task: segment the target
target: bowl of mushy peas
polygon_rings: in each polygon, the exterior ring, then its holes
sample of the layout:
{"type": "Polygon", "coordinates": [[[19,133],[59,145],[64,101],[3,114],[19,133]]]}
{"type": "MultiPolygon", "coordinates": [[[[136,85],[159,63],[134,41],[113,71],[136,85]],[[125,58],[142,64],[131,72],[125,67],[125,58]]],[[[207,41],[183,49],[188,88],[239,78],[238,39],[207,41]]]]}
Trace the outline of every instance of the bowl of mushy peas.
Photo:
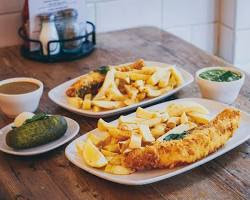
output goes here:
{"type": "Polygon", "coordinates": [[[244,83],[245,78],[245,74],[241,70],[231,67],[206,67],[208,68],[203,68],[197,71],[196,74],[196,81],[200,89],[203,98],[211,99],[225,103],[230,104],[234,102],[239,94],[240,90],[242,87],[244,83]]]}

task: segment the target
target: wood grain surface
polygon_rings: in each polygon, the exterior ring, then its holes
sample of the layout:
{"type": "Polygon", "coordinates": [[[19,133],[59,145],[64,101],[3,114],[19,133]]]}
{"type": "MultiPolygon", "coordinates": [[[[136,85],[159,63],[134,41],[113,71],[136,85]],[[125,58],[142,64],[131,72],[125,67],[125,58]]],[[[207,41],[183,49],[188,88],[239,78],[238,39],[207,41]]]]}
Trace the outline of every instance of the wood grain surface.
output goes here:
{"type": "MultiPolygon", "coordinates": [[[[31,199],[62,200],[66,199],[99,200],[146,200],[205,199],[250,199],[250,140],[235,149],[206,164],[185,173],[160,182],[143,186],[126,186],[112,183],[89,174],[70,163],[66,158],[64,154],[65,145],[53,151],[35,157],[19,157],[0,153],[0,200],[11,199],[31,199]]],[[[15,77],[33,77],[43,81],[45,88],[40,105],[39,110],[45,112],[64,115],[77,121],[80,125],[80,132],[77,137],[91,130],[96,127],[96,119],[92,119],[68,112],[51,102],[48,97],[48,91],[59,84],[106,64],[114,64],[125,63],[140,58],[148,60],[170,63],[184,68],[194,75],[197,70],[203,67],[222,65],[221,66],[229,65],[222,60],[214,56],[210,55],[186,42],[168,33],[152,27],[142,27],[97,35],[97,49],[89,56],[78,61],[52,64],[39,63],[24,59],[20,56],[19,47],[13,47],[0,49],[0,80],[15,77]]],[[[244,86],[234,106],[250,113],[250,81],[248,76],[244,86]]],[[[193,83],[169,99],[189,97],[201,97],[196,84],[193,83]]],[[[0,113],[0,129],[12,121],[0,113]]],[[[112,120],[118,116],[106,120],[112,120]]]]}

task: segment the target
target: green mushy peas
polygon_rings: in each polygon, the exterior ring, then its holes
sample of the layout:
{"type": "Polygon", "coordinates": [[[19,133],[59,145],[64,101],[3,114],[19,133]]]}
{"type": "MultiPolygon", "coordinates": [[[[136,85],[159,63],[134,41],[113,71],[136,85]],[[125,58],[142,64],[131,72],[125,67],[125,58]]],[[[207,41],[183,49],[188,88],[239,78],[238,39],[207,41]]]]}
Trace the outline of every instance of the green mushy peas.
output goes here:
{"type": "Polygon", "coordinates": [[[202,72],[199,76],[203,79],[212,81],[221,82],[228,82],[238,80],[241,78],[241,75],[235,72],[227,70],[219,69],[211,69],[213,70],[209,70],[202,72]]]}

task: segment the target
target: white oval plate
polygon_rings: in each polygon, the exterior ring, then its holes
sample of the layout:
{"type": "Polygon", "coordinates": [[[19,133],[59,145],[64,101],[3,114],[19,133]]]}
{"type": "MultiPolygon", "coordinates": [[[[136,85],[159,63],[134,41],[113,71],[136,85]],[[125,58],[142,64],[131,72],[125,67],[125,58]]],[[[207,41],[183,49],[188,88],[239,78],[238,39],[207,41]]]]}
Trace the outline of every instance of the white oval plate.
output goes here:
{"type": "MultiPolygon", "coordinates": [[[[98,118],[102,117],[106,117],[115,115],[128,111],[132,110],[138,107],[139,106],[145,106],[149,104],[154,103],[174,94],[186,86],[193,82],[194,79],[192,75],[183,69],[178,67],[175,67],[179,70],[183,77],[184,81],[182,85],[158,97],[152,98],[153,99],[148,99],[138,103],[128,106],[117,109],[107,111],[97,112],[89,111],[76,108],[68,104],[67,99],[67,97],[65,93],[68,88],[81,77],[81,76],[66,82],[56,87],[49,92],[48,95],[51,100],[58,105],[68,110],[78,114],[90,117],[98,118]]],[[[169,64],[157,62],[145,61],[146,66],[152,66],[167,67],[171,66],[169,64]]]]}
{"type": "Polygon", "coordinates": [[[0,130],[0,151],[2,151],[9,154],[23,156],[28,156],[35,155],[47,152],[56,148],[66,143],[76,136],[78,134],[79,130],[79,124],[75,121],[69,118],[65,117],[68,127],[66,133],[60,138],[47,144],[42,145],[35,147],[21,150],[17,150],[10,147],[6,144],[6,140],[5,139],[8,132],[12,129],[13,123],[10,124],[6,126],[0,130]]]}
{"type": "MultiPolygon", "coordinates": [[[[82,158],[77,154],[75,146],[77,140],[86,140],[87,134],[84,135],[78,138],[73,141],[66,147],[65,152],[67,158],[73,163],[80,168],[90,173],[107,180],[118,183],[128,185],[142,185],[151,183],[166,179],[190,170],[203,164],[231,150],[246,141],[250,138],[249,129],[250,131],[250,115],[242,111],[241,112],[241,123],[235,134],[233,136],[224,146],[217,151],[202,159],[194,163],[184,166],[176,168],[170,169],[160,169],[143,171],[139,171],[134,173],[130,175],[115,175],[106,173],[102,170],[90,167],[86,165],[82,158]]],[[[148,110],[158,110],[165,109],[168,104],[173,102],[188,101],[193,101],[203,105],[209,109],[211,117],[213,117],[224,109],[230,106],[215,101],[203,99],[195,98],[188,98],[184,99],[180,99],[163,103],[146,108],[148,110]]],[[[99,131],[96,129],[91,133],[96,133],[99,131]]],[[[135,113],[133,113],[127,116],[135,116],[135,113]]],[[[111,123],[116,124],[118,120],[116,120],[111,123]]]]}

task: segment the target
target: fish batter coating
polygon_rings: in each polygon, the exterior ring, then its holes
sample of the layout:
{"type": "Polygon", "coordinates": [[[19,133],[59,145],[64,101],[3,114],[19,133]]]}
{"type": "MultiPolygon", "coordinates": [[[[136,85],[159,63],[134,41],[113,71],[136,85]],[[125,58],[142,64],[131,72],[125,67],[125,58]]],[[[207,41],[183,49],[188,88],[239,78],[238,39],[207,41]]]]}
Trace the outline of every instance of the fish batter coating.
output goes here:
{"type": "Polygon", "coordinates": [[[211,121],[207,125],[199,126],[193,130],[182,139],[178,140],[174,140],[161,142],[157,142],[150,146],[143,147],[132,151],[124,155],[123,165],[130,168],[138,170],[157,168],[173,168],[173,167],[191,163],[201,159],[214,152],[224,145],[232,136],[236,130],[239,126],[240,118],[240,111],[234,109],[228,108],[223,111],[219,114],[211,121]]]}

